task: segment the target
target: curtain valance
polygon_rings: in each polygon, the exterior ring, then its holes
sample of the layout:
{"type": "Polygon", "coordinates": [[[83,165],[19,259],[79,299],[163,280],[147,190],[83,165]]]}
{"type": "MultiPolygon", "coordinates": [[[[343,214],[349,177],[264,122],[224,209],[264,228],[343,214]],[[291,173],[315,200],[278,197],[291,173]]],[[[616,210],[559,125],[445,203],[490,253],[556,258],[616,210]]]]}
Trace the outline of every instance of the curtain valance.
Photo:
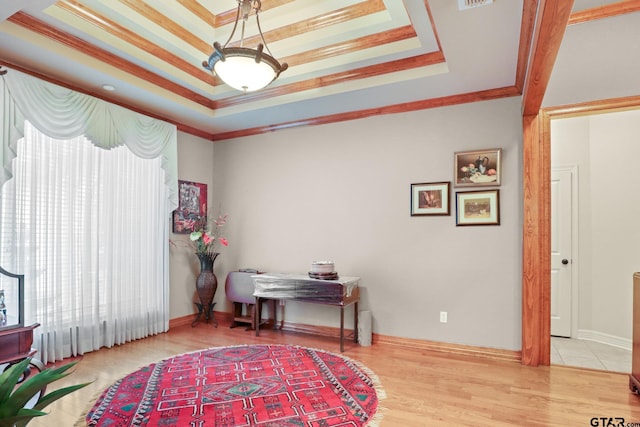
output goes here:
{"type": "Polygon", "coordinates": [[[1,147],[0,152],[0,186],[11,178],[11,162],[16,156],[16,143],[23,135],[24,121],[27,120],[43,133],[55,139],[70,139],[84,134],[95,145],[105,149],[125,145],[137,156],[148,159],[162,157],[162,166],[165,173],[165,183],[169,197],[169,209],[174,210],[178,205],[177,174],[177,131],[176,126],[132,111],[119,106],[36,78],[10,68],[0,81],[0,108],[2,112],[2,120],[0,126],[1,147]]]}

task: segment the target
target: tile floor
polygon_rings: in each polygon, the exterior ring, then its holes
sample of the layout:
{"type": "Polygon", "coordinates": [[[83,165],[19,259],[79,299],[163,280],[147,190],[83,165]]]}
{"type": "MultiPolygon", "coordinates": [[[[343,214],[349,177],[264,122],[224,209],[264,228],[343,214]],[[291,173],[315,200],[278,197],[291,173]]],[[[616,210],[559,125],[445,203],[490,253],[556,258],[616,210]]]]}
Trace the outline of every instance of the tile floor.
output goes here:
{"type": "Polygon", "coordinates": [[[631,373],[632,351],[592,341],[569,338],[551,337],[551,364],[597,369],[616,372],[631,373]]]}

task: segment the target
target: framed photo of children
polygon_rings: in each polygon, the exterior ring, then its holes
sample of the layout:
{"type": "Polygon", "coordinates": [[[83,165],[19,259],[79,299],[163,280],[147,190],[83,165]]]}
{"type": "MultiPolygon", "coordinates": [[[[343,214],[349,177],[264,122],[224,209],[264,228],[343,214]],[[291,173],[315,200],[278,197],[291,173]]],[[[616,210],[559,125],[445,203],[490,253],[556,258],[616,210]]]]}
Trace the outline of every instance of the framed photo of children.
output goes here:
{"type": "Polygon", "coordinates": [[[198,223],[201,226],[205,225],[201,221],[206,221],[207,215],[207,184],[178,180],[179,202],[179,206],[173,213],[173,233],[180,234],[190,234],[198,223]]]}
{"type": "Polygon", "coordinates": [[[450,215],[450,182],[435,182],[433,183],[427,183],[411,184],[411,216],[434,215],[450,215]]]}
{"type": "Polygon", "coordinates": [[[500,225],[499,196],[499,190],[495,190],[459,192],[456,193],[456,226],[477,225],[500,225]]]}
{"type": "Polygon", "coordinates": [[[501,149],[490,149],[458,152],[454,153],[454,167],[455,187],[499,186],[501,183],[501,149]]]}

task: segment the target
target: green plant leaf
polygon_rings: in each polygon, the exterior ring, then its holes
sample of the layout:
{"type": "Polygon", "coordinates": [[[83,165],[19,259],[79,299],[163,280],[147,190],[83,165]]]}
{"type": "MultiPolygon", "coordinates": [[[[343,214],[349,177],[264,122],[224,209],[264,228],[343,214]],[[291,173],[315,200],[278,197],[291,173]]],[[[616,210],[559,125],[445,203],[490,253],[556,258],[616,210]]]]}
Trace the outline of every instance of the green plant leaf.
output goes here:
{"type": "Polygon", "coordinates": [[[65,377],[72,373],[67,371],[74,366],[78,362],[74,362],[57,368],[50,369],[46,369],[31,376],[18,387],[12,394],[7,403],[11,403],[14,407],[21,408],[25,406],[39,391],[49,384],[65,377]]]}
{"type": "Polygon", "coordinates": [[[25,381],[18,386],[18,382],[32,359],[28,358],[12,366],[0,376],[0,427],[24,427],[33,417],[47,415],[41,410],[48,405],[66,395],[86,386],[91,383],[85,383],[64,387],[47,394],[40,396],[33,408],[24,408],[24,406],[46,386],[51,383],[67,376],[74,372],[71,370],[78,362],[72,362],[56,368],[46,369],[29,376],[25,381]]]}
{"type": "Polygon", "coordinates": [[[31,360],[28,358],[20,362],[11,366],[0,375],[0,419],[9,416],[15,415],[15,414],[19,408],[15,409],[11,407],[7,403],[16,385],[22,376],[25,369],[31,360]]]}
{"type": "Polygon", "coordinates": [[[18,410],[16,414],[10,417],[0,418],[0,427],[18,427],[25,426],[32,418],[47,415],[47,413],[41,411],[23,408],[18,410]]]}

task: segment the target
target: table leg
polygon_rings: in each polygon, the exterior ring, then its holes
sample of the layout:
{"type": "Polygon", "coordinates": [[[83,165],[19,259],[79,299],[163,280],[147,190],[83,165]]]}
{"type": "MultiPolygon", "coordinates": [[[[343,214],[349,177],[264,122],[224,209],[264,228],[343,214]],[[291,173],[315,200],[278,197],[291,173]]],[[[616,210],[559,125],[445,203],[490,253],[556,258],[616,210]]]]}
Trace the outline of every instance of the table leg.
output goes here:
{"type": "Polygon", "coordinates": [[[283,300],[278,300],[278,303],[281,307],[281,315],[280,326],[280,330],[283,330],[284,323],[285,307],[285,301],[283,300]]]}
{"type": "Polygon", "coordinates": [[[255,314],[256,315],[255,324],[256,337],[260,336],[259,335],[259,331],[261,320],[261,304],[260,297],[256,297],[256,301],[255,314]]]}
{"type": "Polygon", "coordinates": [[[344,306],[340,306],[340,351],[343,352],[344,350],[343,340],[344,338],[344,306]]]}
{"type": "Polygon", "coordinates": [[[354,338],[354,342],[358,344],[358,304],[357,300],[354,304],[354,333],[353,331],[354,338]]]}
{"type": "Polygon", "coordinates": [[[272,302],[273,318],[273,330],[276,330],[277,328],[277,308],[278,300],[271,300],[272,302]]]}

